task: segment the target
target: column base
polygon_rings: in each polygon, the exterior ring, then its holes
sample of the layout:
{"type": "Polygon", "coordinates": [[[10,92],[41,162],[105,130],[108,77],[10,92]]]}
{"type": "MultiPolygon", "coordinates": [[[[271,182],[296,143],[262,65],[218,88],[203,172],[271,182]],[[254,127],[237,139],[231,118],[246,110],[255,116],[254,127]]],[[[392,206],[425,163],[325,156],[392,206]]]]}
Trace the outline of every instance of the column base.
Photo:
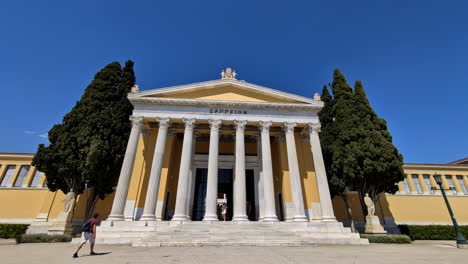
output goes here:
{"type": "Polygon", "coordinates": [[[123,214],[121,215],[111,215],[113,214],[109,215],[107,219],[105,220],[110,221],[124,221],[125,219],[124,215],[123,214]]]}
{"type": "Polygon", "coordinates": [[[293,222],[307,222],[309,221],[307,217],[305,216],[294,216],[293,218],[293,222]]]}
{"type": "Polygon", "coordinates": [[[139,220],[142,221],[155,221],[157,220],[155,215],[147,214],[146,216],[144,213],[144,216],[143,214],[139,220]]]}
{"type": "Polygon", "coordinates": [[[183,215],[174,215],[171,221],[187,221],[187,216],[183,215]]]}
{"type": "Polygon", "coordinates": [[[279,221],[277,217],[278,216],[266,216],[263,218],[263,222],[277,222],[279,221]]]}
{"type": "Polygon", "coordinates": [[[218,217],[216,216],[218,215],[205,215],[202,221],[207,222],[207,221],[211,222],[215,221],[219,221],[218,217]]]}
{"type": "Polygon", "coordinates": [[[323,217],[322,217],[321,221],[324,222],[337,222],[336,218],[332,216],[325,216],[323,217]]]}
{"type": "Polygon", "coordinates": [[[242,221],[249,221],[248,217],[245,215],[241,215],[239,216],[234,216],[232,220],[233,221],[239,222],[242,221]]]}

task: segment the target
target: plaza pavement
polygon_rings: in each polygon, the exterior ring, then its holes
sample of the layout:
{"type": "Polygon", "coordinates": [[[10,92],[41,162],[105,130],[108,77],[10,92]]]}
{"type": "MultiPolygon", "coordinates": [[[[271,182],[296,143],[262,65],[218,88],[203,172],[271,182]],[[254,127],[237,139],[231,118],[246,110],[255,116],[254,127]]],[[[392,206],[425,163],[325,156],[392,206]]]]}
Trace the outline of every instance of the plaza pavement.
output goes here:
{"type": "Polygon", "coordinates": [[[0,263],[10,264],[23,263],[48,263],[52,264],[59,263],[91,263],[108,264],[131,263],[172,263],[229,264],[233,263],[237,264],[264,263],[272,264],[277,263],[351,263],[355,264],[400,263],[467,263],[468,257],[468,250],[456,249],[454,241],[431,241],[429,242],[419,242],[409,245],[372,244],[368,246],[327,246],[305,247],[203,247],[179,248],[175,247],[169,248],[134,248],[124,245],[96,245],[96,252],[107,254],[95,256],[89,256],[89,246],[85,245],[80,253],[80,257],[76,259],[71,258],[76,246],[67,243],[0,245],[0,263]]]}

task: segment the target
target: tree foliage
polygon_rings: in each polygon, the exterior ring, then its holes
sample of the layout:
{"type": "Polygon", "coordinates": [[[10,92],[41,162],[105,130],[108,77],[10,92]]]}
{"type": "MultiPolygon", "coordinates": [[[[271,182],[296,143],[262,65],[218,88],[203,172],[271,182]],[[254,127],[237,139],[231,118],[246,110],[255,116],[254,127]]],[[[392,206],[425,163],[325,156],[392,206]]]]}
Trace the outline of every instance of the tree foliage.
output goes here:
{"type": "Polygon", "coordinates": [[[126,97],[135,83],[135,79],[132,61],[127,61],[124,68],[117,62],[110,63],[95,75],[94,79],[85,90],[84,94],[69,113],[65,115],[61,124],[54,125],[48,134],[50,144],[48,146],[40,145],[32,163],[39,170],[45,173],[48,188],[52,191],[62,190],[65,194],[73,189],[76,194],[82,194],[86,186],[92,190],[91,197],[92,205],[97,198],[102,199],[111,192],[118,178],[130,131],[129,115],[131,115],[133,108],[126,97]]]}
{"type": "Polygon", "coordinates": [[[361,81],[357,81],[353,90],[342,73],[337,68],[334,72],[331,86],[333,97],[329,94],[326,85],[323,89],[322,96],[325,106],[319,114],[322,125],[321,140],[331,191],[335,195],[341,195],[346,194],[347,190],[354,190],[359,192],[361,200],[365,193],[369,193],[370,197],[375,201],[381,192],[394,193],[397,189],[396,183],[403,179],[403,158],[392,142],[392,138],[387,128],[385,120],[379,118],[371,106],[367,98],[361,81]]]}

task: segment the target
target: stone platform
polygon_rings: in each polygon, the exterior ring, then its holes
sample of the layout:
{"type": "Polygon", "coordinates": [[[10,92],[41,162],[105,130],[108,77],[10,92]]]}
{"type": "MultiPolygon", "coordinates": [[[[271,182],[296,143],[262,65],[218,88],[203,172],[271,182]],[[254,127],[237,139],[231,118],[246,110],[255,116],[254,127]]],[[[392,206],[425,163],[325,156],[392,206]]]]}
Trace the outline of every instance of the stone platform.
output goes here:
{"type": "MultiPolygon", "coordinates": [[[[313,246],[321,244],[332,244],[365,245],[369,244],[367,239],[361,239],[357,233],[352,233],[349,228],[344,228],[341,222],[278,222],[272,223],[268,222],[215,222],[211,223],[199,222],[184,222],[124,221],[103,221],[97,229],[97,244],[127,244],[137,247],[173,247],[182,246],[187,247],[210,246],[313,246]]],[[[80,239],[76,237],[71,243],[79,243],[80,239]]]]}

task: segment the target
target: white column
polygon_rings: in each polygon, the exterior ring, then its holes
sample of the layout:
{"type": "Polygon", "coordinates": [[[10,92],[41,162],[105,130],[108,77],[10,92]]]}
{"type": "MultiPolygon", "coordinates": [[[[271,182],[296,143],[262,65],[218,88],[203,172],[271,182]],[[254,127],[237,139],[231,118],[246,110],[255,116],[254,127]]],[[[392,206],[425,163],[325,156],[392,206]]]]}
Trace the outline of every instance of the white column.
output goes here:
{"type": "Polygon", "coordinates": [[[258,169],[258,188],[257,190],[259,199],[258,206],[259,206],[258,221],[263,221],[264,211],[264,192],[263,177],[262,158],[261,137],[261,133],[257,133],[257,149],[258,169]]]}
{"type": "Polygon", "coordinates": [[[260,184],[260,179],[259,170],[256,166],[256,168],[254,168],[254,181],[255,199],[255,211],[256,219],[253,221],[260,220],[260,196],[259,192],[260,184]]]}
{"type": "Polygon", "coordinates": [[[245,163],[245,146],[244,131],[247,121],[240,121],[236,120],[234,123],[236,127],[235,160],[235,167],[234,190],[234,212],[233,221],[249,221],[246,213],[246,186],[245,163]]]}
{"type": "Polygon", "coordinates": [[[271,151],[269,130],[272,122],[268,121],[260,121],[259,123],[261,130],[262,161],[263,174],[264,196],[264,210],[263,221],[268,222],[279,221],[276,214],[275,201],[274,187],[273,178],[273,173],[271,157],[271,151]]]}
{"type": "Polygon", "coordinates": [[[192,144],[194,127],[196,119],[183,119],[185,126],[184,136],[182,150],[177,190],[175,211],[173,216],[172,221],[187,221],[187,214],[186,216],[187,208],[187,204],[188,180],[190,171],[192,154],[192,144]]]}
{"type": "Polygon", "coordinates": [[[336,221],[333,210],[326,172],[318,133],[320,130],[320,123],[309,123],[309,129],[311,149],[312,153],[315,170],[318,189],[322,214],[322,221],[336,221]]]}
{"type": "Polygon", "coordinates": [[[125,203],[127,198],[129,186],[138,144],[139,136],[142,126],[143,120],[143,116],[131,116],[130,119],[132,123],[132,127],[129,138],[123,162],[122,167],[119,178],[117,188],[112,207],[108,220],[119,221],[124,221],[124,214],[125,203]]]}
{"type": "Polygon", "coordinates": [[[295,215],[293,217],[293,221],[303,222],[308,221],[307,217],[305,216],[303,195],[302,192],[302,186],[300,177],[296,146],[294,134],[294,129],[297,125],[296,123],[286,122],[284,125],[287,151],[287,155],[288,163],[290,178],[291,188],[295,211],[295,215]]]}
{"type": "Polygon", "coordinates": [[[189,176],[188,192],[187,201],[187,216],[188,220],[191,220],[192,216],[193,205],[195,184],[196,176],[196,170],[193,163],[194,158],[196,149],[196,144],[197,138],[199,134],[197,131],[194,131],[192,146],[192,159],[191,157],[192,162],[190,171],[189,176]]]}
{"type": "Polygon", "coordinates": [[[155,213],[156,209],[156,205],[158,194],[162,165],[164,157],[166,142],[167,135],[170,119],[168,118],[161,118],[156,120],[159,122],[159,127],[151,169],[150,173],[150,177],[147,189],[147,193],[146,195],[143,214],[140,220],[156,221],[156,217],[155,213]]]}
{"type": "Polygon", "coordinates": [[[210,125],[211,129],[210,134],[209,153],[208,162],[207,188],[205,203],[205,213],[203,221],[218,221],[217,212],[217,202],[218,180],[218,163],[219,141],[219,129],[221,124],[221,120],[209,120],[210,125]]]}

